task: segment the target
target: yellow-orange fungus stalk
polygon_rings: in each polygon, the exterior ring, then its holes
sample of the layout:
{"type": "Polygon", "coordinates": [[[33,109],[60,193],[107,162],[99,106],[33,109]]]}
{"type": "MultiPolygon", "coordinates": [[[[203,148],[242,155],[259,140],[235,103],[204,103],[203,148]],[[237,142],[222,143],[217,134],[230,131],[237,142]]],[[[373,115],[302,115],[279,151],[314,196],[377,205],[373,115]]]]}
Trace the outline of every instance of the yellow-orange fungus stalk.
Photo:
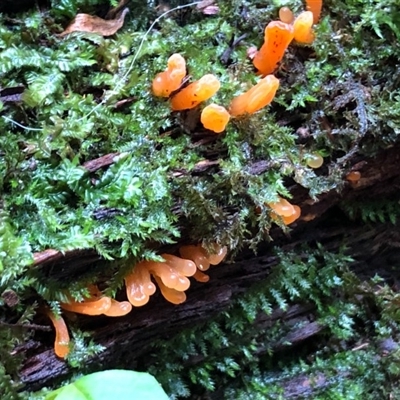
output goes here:
{"type": "Polygon", "coordinates": [[[352,171],[346,175],[346,180],[350,181],[348,182],[357,183],[361,178],[361,173],[358,171],[352,171]]]}
{"type": "Polygon", "coordinates": [[[166,260],[169,266],[175,270],[180,274],[183,276],[193,276],[195,273],[197,269],[195,264],[193,261],[185,259],[169,254],[162,254],[161,256],[166,260]]]}
{"type": "Polygon", "coordinates": [[[300,216],[301,214],[301,210],[299,206],[295,205],[293,205],[294,213],[290,216],[283,216],[282,219],[285,224],[288,225],[292,223],[297,220],[300,216]]]}
{"type": "Polygon", "coordinates": [[[315,169],[320,168],[323,164],[323,157],[320,155],[316,153],[312,154],[310,154],[307,158],[307,165],[312,168],[315,169]]]}
{"type": "Polygon", "coordinates": [[[105,296],[97,300],[93,300],[89,299],[82,302],[71,301],[68,303],[60,303],[61,307],[65,310],[87,315],[93,315],[91,316],[105,314],[109,310],[111,306],[111,298],[105,296]]]}
{"type": "Polygon", "coordinates": [[[123,316],[129,313],[132,309],[132,305],[128,302],[127,301],[119,302],[113,299],[111,299],[111,306],[105,313],[104,311],[104,315],[111,317],[116,317],[123,316]]]}
{"type": "Polygon", "coordinates": [[[279,18],[283,23],[292,24],[294,20],[294,16],[292,11],[287,7],[281,7],[279,11],[279,18]]]}
{"type": "Polygon", "coordinates": [[[161,97],[169,97],[171,93],[179,88],[181,84],[182,80],[186,74],[186,64],[184,58],[179,54],[173,54],[168,60],[168,66],[166,70],[156,75],[156,76],[152,83],[152,90],[154,95],[161,97]]]}
{"type": "Polygon", "coordinates": [[[179,253],[183,258],[193,260],[199,270],[204,271],[209,270],[210,264],[206,250],[200,245],[186,245],[188,246],[183,246],[179,248],[179,253]]]}
{"type": "Polygon", "coordinates": [[[171,104],[172,110],[177,111],[189,109],[196,107],[197,105],[213,96],[220,88],[220,82],[215,76],[211,74],[207,74],[197,81],[192,83],[183,89],[173,96],[171,100],[171,104]]]}
{"type": "Polygon", "coordinates": [[[283,222],[287,225],[292,223],[300,217],[301,213],[301,209],[297,205],[293,205],[283,198],[279,198],[278,202],[274,203],[270,203],[268,204],[272,209],[274,213],[270,214],[273,219],[276,219],[276,215],[280,216],[283,222]]]}
{"type": "Polygon", "coordinates": [[[169,288],[163,284],[162,280],[157,276],[153,277],[156,281],[164,298],[168,301],[174,304],[179,304],[183,303],[186,299],[186,295],[183,291],[179,291],[174,289],[169,288]]]}
{"type": "Polygon", "coordinates": [[[57,317],[51,310],[47,310],[47,314],[51,321],[54,327],[56,334],[54,346],[54,350],[56,355],[61,358],[65,358],[69,352],[69,345],[70,339],[67,327],[64,320],[61,316],[57,317]]]}
{"type": "Polygon", "coordinates": [[[276,214],[281,216],[284,217],[288,217],[294,214],[295,211],[293,205],[286,200],[287,199],[280,198],[277,202],[268,204],[276,214]]]}
{"type": "Polygon", "coordinates": [[[249,90],[243,94],[238,96],[233,99],[230,105],[230,114],[235,117],[246,114],[251,114],[270,104],[275,96],[276,92],[279,87],[279,81],[274,75],[268,75],[262,79],[254,86],[249,90]]]}
{"type": "Polygon", "coordinates": [[[299,14],[299,15],[295,20],[293,25],[294,31],[294,38],[296,42],[307,44],[311,44],[314,40],[315,36],[312,29],[313,21],[313,15],[310,11],[306,11],[299,14]]]}
{"type": "Polygon", "coordinates": [[[306,0],[306,10],[312,12],[313,16],[313,23],[316,24],[317,24],[320,18],[320,16],[322,8],[322,0],[306,0]]]}
{"type": "Polygon", "coordinates": [[[226,109],[222,106],[213,103],[205,107],[202,112],[200,118],[201,122],[205,128],[210,130],[216,133],[220,133],[225,130],[226,126],[230,119],[230,115],[226,109]]]}
{"type": "Polygon", "coordinates": [[[210,278],[207,274],[204,273],[199,270],[197,270],[193,277],[196,281],[204,283],[208,282],[210,278]]]}
{"type": "Polygon", "coordinates": [[[156,286],[151,282],[151,278],[150,273],[147,267],[148,262],[146,260],[135,265],[134,270],[130,274],[125,277],[125,282],[127,297],[129,301],[133,306],[137,307],[142,306],[148,303],[150,296],[154,294],[156,290],[156,286]]]}
{"type": "Polygon", "coordinates": [[[184,291],[188,289],[190,285],[190,282],[188,278],[182,275],[176,270],[170,266],[166,261],[165,263],[152,261],[148,263],[148,268],[151,274],[155,277],[159,277],[165,286],[171,289],[174,289],[178,291],[184,291]]]}
{"type": "Polygon", "coordinates": [[[294,36],[294,30],[292,25],[279,21],[271,21],[265,29],[264,38],[264,43],[252,61],[254,65],[262,75],[267,75],[273,73],[279,63],[282,59],[286,50],[294,36]]]}
{"type": "Polygon", "coordinates": [[[228,247],[224,246],[223,247],[217,244],[214,244],[213,248],[214,252],[212,254],[208,254],[208,259],[211,265],[216,265],[222,262],[222,261],[225,257],[227,253],[227,248],[228,247]]]}

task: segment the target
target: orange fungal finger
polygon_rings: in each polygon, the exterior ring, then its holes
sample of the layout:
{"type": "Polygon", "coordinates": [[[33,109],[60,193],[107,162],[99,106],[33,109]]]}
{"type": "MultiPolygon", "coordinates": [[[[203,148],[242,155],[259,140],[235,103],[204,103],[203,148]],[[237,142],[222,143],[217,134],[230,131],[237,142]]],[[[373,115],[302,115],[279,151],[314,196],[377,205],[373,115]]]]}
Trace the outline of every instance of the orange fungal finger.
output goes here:
{"type": "Polygon", "coordinates": [[[184,276],[193,276],[195,273],[197,269],[196,265],[193,261],[186,259],[181,258],[170,254],[162,254],[161,256],[166,260],[169,265],[179,273],[184,276]]]}
{"type": "Polygon", "coordinates": [[[352,183],[357,183],[361,178],[361,173],[358,171],[352,171],[346,175],[346,180],[347,180],[352,183]]]}
{"type": "Polygon", "coordinates": [[[262,75],[272,74],[283,57],[285,52],[294,36],[294,30],[292,25],[279,21],[271,21],[265,29],[264,38],[264,43],[252,61],[254,65],[262,75]]]}
{"type": "Polygon", "coordinates": [[[183,303],[186,299],[186,294],[182,291],[178,291],[174,289],[169,288],[163,284],[162,280],[157,276],[154,277],[157,283],[164,298],[168,301],[174,304],[179,304],[183,303]]]}
{"type": "Polygon", "coordinates": [[[227,253],[227,247],[225,246],[221,246],[217,244],[215,244],[214,247],[214,253],[208,255],[208,259],[211,265],[216,265],[222,262],[222,261],[225,257],[227,253]]]}
{"type": "Polygon", "coordinates": [[[211,74],[207,74],[197,81],[190,84],[184,88],[171,98],[171,106],[173,111],[179,111],[193,108],[197,106],[197,105],[213,96],[220,88],[220,82],[215,76],[211,74]]]}
{"type": "Polygon", "coordinates": [[[283,216],[282,219],[286,226],[292,223],[297,220],[300,216],[301,214],[301,210],[299,206],[293,204],[294,212],[291,216],[283,216]]]}
{"type": "Polygon", "coordinates": [[[77,313],[88,315],[99,315],[103,314],[108,311],[111,306],[111,298],[105,296],[95,301],[90,300],[81,302],[72,301],[68,303],[62,303],[60,304],[63,309],[77,313]]]}
{"type": "Polygon", "coordinates": [[[113,299],[111,299],[111,306],[105,313],[104,311],[104,315],[111,317],[116,317],[123,316],[127,314],[132,310],[132,306],[130,302],[127,301],[119,302],[113,299]]]}
{"type": "Polygon", "coordinates": [[[292,11],[287,7],[281,7],[279,10],[279,18],[283,23],[292,24],[294,20],[294,16],[292,11]]]}
{"type": "Polygon", "coordinates": [[[294,38],[296,42],[307,44],[311,44],[314,40],[315,36],[312,29],[313,21],[313,15],[311,11],[306,11],[299,14],[299,16],[295,20],[293,24],[294,32],[294,38]]]}
{"type": "Polygon", "coordinates": [[[224,131],[230,119],[230,115],[226,109],[222,106],[213,103],[203,108],[200,118],[201,122],[205,128],[210,130],[216,133],[220,133],[224,131]]]}
{"type": "Polygon", "coordinates": [[[202,272],[199,270],[197,270],[193,277],[196,281],[204,283],[208,282],[210,279],[210,277],[206,274],[202,272]]]}
{"type": "Polygon", "coordinates": [[[230,105],[230,114],[235,117],[245,114],[251,114],[270,104],[275,96],[276,92],[279,87],[279,81],[274,75],[268,75],[262,79],[254,86],[245,93],[234,98],[230,105]]]}
{"type": "Polygon", "coordinates": [[[316,24],[319,22],[321,12],[322,8],[322,0],[306,0],[306,10],[312,12],[313,16],[313,23],[316,24]]]}
{"type": "Polygon", "coordinates": [[[283,217],[289,217],[294,214],[295,211],[293,205],[285,199],[281,198],[276,202],[267,204],[272,208],[272,209],[275,213],[283,217]]]}
{"type": "Polygon", "coordinates": [[[169,288],[174,289],[178,291],[184,291],[188,289],[190,285],[189,279],[184,276],[180,275],[179,272],[170,267],[168,263],[154,262],[149,262],[148,267],[149,271],[151,272],[153,276],[159,277],[165,286],[169,288]]]}
{"type": "Polygon", "coordinates": [[[150,272],[148,270],[146,266],[147,262],[143,261],[135,265],[134,270],[124,278],[125,282],[127,297],[132,306],[138,307],[147,304],[150,296],[154,294],[156,290],[156,286],[154,284],[151,280],[150,272]]]}
{"type": "Polygon", "coordinates": [[[210,264],[206,251],[199,245],[189,245],[185,246],[181,246],[179,249],[180,254],[183,258],[193,260],[199,270],[204,271],[209,270],[210,264]]]}
{"type": "Polygon", "coordinates": [[[68,355],[69,351],[69,345],[70,339],[67,327],[64,320],[61,316],[56,316],[51,310],[47,310],[46,312],[52,323],[54,327],[56,333],[54,347],[55,354],[60,358],[64,358],[68,355]]]}
{"type": "Polygon", "coordinates": [[[156,76],[152,83],[152,90],[154,95],[161,97],[169,97],[171,93],[179,88],[181,84],[182,80],[186,74],[186,64],[184,58],[179,54],[173,54],[168,60],[168,66],[166,70],[156,75],[156,76]]]}

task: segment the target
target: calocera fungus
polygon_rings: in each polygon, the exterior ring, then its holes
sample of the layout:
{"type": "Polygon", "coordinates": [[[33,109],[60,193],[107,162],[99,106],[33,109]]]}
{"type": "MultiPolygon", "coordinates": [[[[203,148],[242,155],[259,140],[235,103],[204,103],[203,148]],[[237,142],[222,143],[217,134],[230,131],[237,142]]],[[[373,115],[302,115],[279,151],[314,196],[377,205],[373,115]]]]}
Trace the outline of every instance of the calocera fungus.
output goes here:
{"type": "Polygon", "coordinates": [[[306,162],[308,166],[314,169],[320,168],[323,164],[324,161],[322,156],[320,154],[316,153],[312,153],[307,156],[306,162]]]}
{"type": "Polygon", "coordinates": [[[264,43],[253,59],[253,64],[262,75],[272,74],[277,67],[278,64],[282,59],[286,50],[293,39],[294,35],[294,30],[292,25],[279,21],[271,21],[265,29],[264,38],[264,43]]]}
{"type": "Polygon", "coordinates": [[[61,358],[65,358],[69,352],[69,347],[70,339],[67,327],[64,320],[61,316],[56,316],[51,310],[47,310],[46,313],[53,325],[56,333],[54,345],[54,350],[56,355],[61,358]]]}
{"type": "Polygon", "coordinates": [[[180,304],[186,301],[186,295],[183,291],[179,291],[168,287],[163,283],[162,279],[157,276],[153,276],[156,281],[160,289],[161,293],[166,300],[174,304],[180,304]]]}
{"type": "Polygon", "coordinates": [[[295,20],[293,24],[294,32],[294,41],[305,44],[310,44],[314,41],[315,37],[312,29],[313,21],[313,15],[311,11],[306,11],[299,14],[299,15],[295,20]]]}
{"type": "Polygon", "coordinates": [[[230,115],[228,111],[222,106],[212,103],[204,108],[201,114],[200,119],[204,127],[216,133],[220,133],[224,131],[230,119],[230,115]]]}
{"type": "Polygon", "coordinates": [[[193,260],[196,265],[198,269],[193,277],[200,282],[208,282],[209,278],[210,277],[202,272],[209,269],[210,265],[216,265],[220,263],[225,257],[227,253],[227,247],[225,246],[223,247],[215,243],[212,247],[212,253],[210,253],[200,244],[196,245],[189,245],[180,247],[179,252],[181,256],[188,259],[193,260]]]}
{"type": "Polygon", "coordinates": [[[320,16],[322,8],[322,0],[306,0],[306,10],[312,12],[313,16],[313,23],[316,24],[317,24],[320,18],[320,16]]]}
{"type": "Polygon", "coordinates": [[[111,305],[109,309],[103,313],[105,315],[111,317],[117,317],[126,315],[132,310],[132,306],[130,302],[126,301],[119,302],[115,299],[111,299],[111,305]]]}
{"type": "Polygon", "coordinates": [[[68,303],[60,303],[61,307],[65,310],[73,312],[92,316],[97,315],[105,314],[109,310],[111,306],[111,298],[105,296],[95,300],[89,299],[81,302],[77,302],[71,299],[68,303]]]}
{"type": "Polygon", "coordinates": [[[175,95],[171,99],[171,107],[173,111],[179,111],[188,109],[192,109],[202,102],[210,98],[218,91],[220,87],[220,83],[217,77],[211,74],[207,74],[197,81],[190,84],[186,87],[181,90],[175,95]]]}
{"type": "Polygon", "coordinates": [[[231,102],[229,111],[232,116],[238,116],[246,114],[251,114],[270,104],[274,97],[279,86],[279,81],[274,75],[268,75],[262,79],[254,86],[249,90],[243,94],[236,97],[231,102]]]}
{"type": "Polygon", "coordinates": [[[125,277],[125,282],[127,297],[129,301],[133,306],[138,307],[142,306],[148,303],[149,297],[155,293],[156,287],[152,281],[151,283],[151,276],[148,268],[147,267],[148,261],[143,261],[137,264],[136,264],[132,272],[125,277]]]}
{"type": "Polygon", "coordinates": [[[155,96],[164,97],[169,97],[171,93],[180,88],[182,80],[186,75],[186,63],[184,58],[180,54],[176,53],[171,56],[168,60],[168,66],[166,70],[156,75],[156,76],[152,83],[152,91],[155,96]]]}
{"type": "Polygon", "coordinates": [[[361,173],[358,171],[350,171],[346,176],[346,180],[354,184],[358,182],[361,178],[361,173]]]}
{"type": "Polygon", "coordinates": [[[279,10],[279,19],[284,23],[288,24],[292,24],[294,20],[294,16],[292,11],[287,7],[281,7],[279,10]]]}
{"type": "Polygon", "coordinates": [[[285,199],[279,197],[278,201],[273,203],[268,203],[268,206],[272,209],[273,213],[271,213],[271,217],[276,220],[276,216],[280,216],[283,222],[287,225],[292,223],[300,217],[301,211],[300,207],[293,205],[285,199]]]}

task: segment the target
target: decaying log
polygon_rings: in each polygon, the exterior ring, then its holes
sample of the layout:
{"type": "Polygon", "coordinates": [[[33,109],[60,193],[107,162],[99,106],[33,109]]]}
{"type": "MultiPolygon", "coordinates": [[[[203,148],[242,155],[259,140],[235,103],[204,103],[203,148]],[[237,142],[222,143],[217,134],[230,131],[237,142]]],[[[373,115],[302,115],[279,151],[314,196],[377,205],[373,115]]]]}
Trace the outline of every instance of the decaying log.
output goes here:
{"type": "MultiPolygon", "coordinates": [[[[400,184],[400,150],[398,145],[369,160],[355,160],[354,164],[360,162],[362,177],[357,185],[346,184],[341,193],[333,191],[320,196],[318,202],[310,202],[304,189],[297,186],[292,187],[296,205],[301,203],[305,218],[296,224],[290,234],[286,236],[278,227],[271,232],[274,242],[262,244],[257,255],[249,251],[243,251],[234,263],[226,263],[212,269],[210,273],[211,279],[207,284],[194,283],[188,292],[188,302],[178,306],[171,305],[156,294],[148,305],[136,309],[125,317],[114,319],[103,317],[88,317],[78,316],[77,323],[80,329],[91,332],[93,339],[107,349],[90,362],[93,366],[107,362],[107,368],[117,367],[125,356],[133,360],[146,354],[155,340],[169,338],[186,328],[205,321],[231,304],[232,300],[256,283],[268,278],[271,269],[279,262],[272,249],[277,245],[285,251],[297,250],[306,242],[312,247],[318,241],[331,251],[338,250],[345,242],[349,254],[355,260],[351,268],[363,279],[378,274],[391,283],[397,278],[382,267],[400,254],[400,226],[387,223],[365,224],[350,220],[340,208],[341,200],[358,200],[395,196],[400,184]]],[[[52,349],[53,333],[38,332],[30,342],[19,347],[16,351],[25,353],[27,357],[19,375],[28,390],[35,390],[58,382],[71,372],[64,361],[57,359],[52,349]]],[[[289,334],[279,342],[269,345],[276,353],[284,349],[286,340],[297,345],[306,339],[319,334],[324,327],[315,322],[314,309],[308,304],[293,304],[286,311],[276,310],[269,316],[264,315],[257,321],[260,327],[268,327],[278,319],[288,328],[289,334]],[[300,321],[302,327],[299,331],[296,327],[300,321]]],[[[35,268],[43,268],[57,278],[65,277],[70,266],[74,265],[74,275],[91,263],[98,262],[96,255],[87,251],[63,255],[58,254],[35,264],[35,268]]],[[[304,387],[307,377],[298,377],[298,382],[291,382],[291,391],[286,398],[296,397],[300,386],[304,387]]],[[[259,164],[255,168],[258,174],[263,165],[259,164]]],[[[324,384],[324,378],[322,374],[319,383],[324,384]]],[[[199,360],[188,360],[193,364],[199,360]]]]}

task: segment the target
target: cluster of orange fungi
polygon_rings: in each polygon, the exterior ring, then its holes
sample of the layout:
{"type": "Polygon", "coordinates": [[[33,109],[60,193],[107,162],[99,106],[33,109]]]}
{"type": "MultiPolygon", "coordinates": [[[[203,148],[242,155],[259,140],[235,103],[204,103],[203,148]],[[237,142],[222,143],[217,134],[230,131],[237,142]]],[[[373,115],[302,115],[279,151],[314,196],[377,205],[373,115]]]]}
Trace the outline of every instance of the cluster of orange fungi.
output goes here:
{"type": "MultiPolygon", "coordinates": [[[[208,282],[209,276],[203,272],[208,270],[210,266],[219,264],[226,256],[227,248],[214,244],[210,253],[200,245],[189,245],[180,247],[179,251],[180,257],[170,254],[161,254],[165,262],[149,261],[142,261],[135,265],[131,273],[125,277],[126,292],[128,300],[120,302],[107,296],[104,296],[95,284],[88,287],[89,297],[83,301],[78,302],[69,297],[68,302],[59,304],[63,310],[92,316],[97,315],[105,315],[111,317],[116,317],[126,315],[135,307],[146,305],[151,295],[155,293],[157,284],[163,297],[168,301],[174,304],[180,304],[186,300],[185,292],[190,286],[189,276],[200,282],[208,282]]],[[[54,346],[55,354],[61,358],[65,358],[69,352],[69,344],[70,340],[68,330],[64,320],[61,316],[57,316],[51,311],[47,309],[47,314],[53,324],[56,334],[54,346]]]]}
{"type": "Polygon", "coordinates": [[[278,201],[274,203],[268,203],[268,205],[272,210],[271,215],[272,219],[276,219],[280,217],[285,225],[289,225],[295,221],[299,218],[301,214],[301,210],[299,206],[293,205],[285,199],[279,197],[278,201]]]}
{"type": "MultiPolygon", "coordinates": [[[[295,18],[289,8],[285,7],[281,8],[279,12],[280,21],[271,21],[265,29],[264,43],[253,59],[253,64],[264,78],[247,92],[234,98],[230,104],[229,111],[221,105],[211,104],[203,109],[200,119],[205,128],[216,133],[220,133],[224,131],[231,117],[237,117],[247,114],[252,114],[271,103],[279,86],[279,80],[272,75],[290,43],[294,40],[299,43],[306,44],[311,44],[315,38],[312,29],[312,25],[318,22],[321,11],[322,1],[314,1],[306,0],[306,4],[309,11],[305,11],[295,18]]],[[[170,97],[171,110],[180,111],[191,109],[212,97],[220,89],[220,83],[215,75],[209,74],[181,89],[182,83],[186,75],[186,64],[184,58],[179,54],[174,54],[168,59],[167,68],[164,72],[158,73],[152,83],[152,90],[154,95],[160,97],[170,97]]]]}

